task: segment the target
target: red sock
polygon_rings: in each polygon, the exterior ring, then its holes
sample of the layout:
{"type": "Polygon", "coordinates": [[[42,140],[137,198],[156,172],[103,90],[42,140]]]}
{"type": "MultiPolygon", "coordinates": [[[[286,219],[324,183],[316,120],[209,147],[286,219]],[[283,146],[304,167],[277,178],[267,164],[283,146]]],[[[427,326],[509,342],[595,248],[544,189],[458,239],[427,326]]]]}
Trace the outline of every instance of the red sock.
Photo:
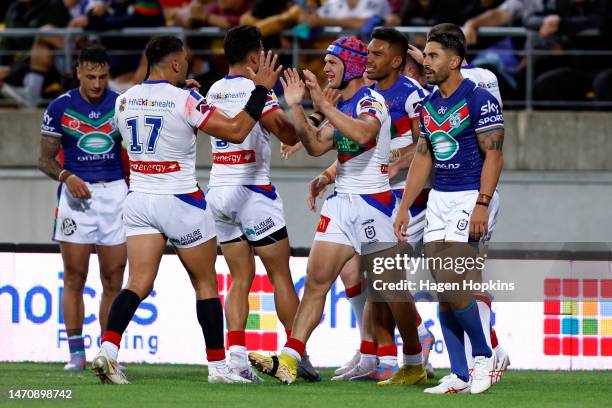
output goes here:
{"type": "Polygon", "coordinates": [[[232,346],[241,346],[246,347],[245,332],[244,330],[234,330],[232,331],[228,331],[227,334],[227,344],[228,348],[232,346]]]}
{"type": "Polygon", "coordinates": [[[214,361],[218,361],[225,360],[225,349],[212,349],[206,348],[206,355],[207,361],[211,362],[214,361]]]}
{"type": "Polygon", "coordinates": [[[362,339],[360,347],[360,353],[363,354],[372,355],[376,355],[377,351],[377,345],[373,342],[367,341],[363,341],[362,339]]]}
{"type": "Polygon", "coordinates": [[[285,329],[286,337],[287,339],[291,338],[292,330],[290,329],[285,329]]]}
{"type": "Polygon", "coordinates": [[[301,357],[304,355],[305,351],[305,344],[301,341],[297,339],[293,338],[289,338],[286,343],[284,347],[290,348],[296,351],[300,356],[301,357]]]}
{"type": "Polygon", "coordinates": [[[345,289],[345,293],[348,299],[359,295],[362,291],[362,287],[361,283],[359,283],[356,285],[345,289]]]}
{"type": "Polygon", "coordinates": [[[494,350],[499,344],[497,336],[495,331],[493,327],[491,327],[491,334],[490,332],[491,340],[491,345],[494,350]]]}
{"type": "Polygon", "coordinates": [[[378,346],[377,349],[377,356],[380,357],[390,356],[397,357],[397,346],[395,345],[388,345],[386,346],[378,346]]]}
{"type": "Polygon", "coordinates": [[[120,346],[121,339],[122,335],[118,333],[110,330],[106,330],[103,335],[102,340],[101,338],[101,343],[108,342],[109,342],[115,345],[119,348],[120,346]]]}

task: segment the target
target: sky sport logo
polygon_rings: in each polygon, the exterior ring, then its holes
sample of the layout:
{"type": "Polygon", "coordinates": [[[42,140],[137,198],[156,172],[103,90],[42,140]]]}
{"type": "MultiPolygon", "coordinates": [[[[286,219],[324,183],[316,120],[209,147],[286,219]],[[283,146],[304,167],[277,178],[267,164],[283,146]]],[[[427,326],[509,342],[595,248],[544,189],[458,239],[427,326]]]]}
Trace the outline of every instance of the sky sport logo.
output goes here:
{"type": "MultiPolygon", "coordinates": [[[[278,347],[278,327],[279,323],[275,309],[273,293],[273,287],[266,275],[261,275],[257,274],[254,278],[250,291],[248,300],[249,306],[249,312],[246,329],[246,350],[277,351],[278,347]]],[[[217,280],[222,303],[231,285],[231,274],[225,275],[218,275],[217,280]]],[[[225,343],[228,344],[227,338],[225,343]]]]}
{"type": "Polygon", "coordinates": [[[612,356],[612,279],[546,279],[544,283],[544,354],[551,356],[612,356]]]}

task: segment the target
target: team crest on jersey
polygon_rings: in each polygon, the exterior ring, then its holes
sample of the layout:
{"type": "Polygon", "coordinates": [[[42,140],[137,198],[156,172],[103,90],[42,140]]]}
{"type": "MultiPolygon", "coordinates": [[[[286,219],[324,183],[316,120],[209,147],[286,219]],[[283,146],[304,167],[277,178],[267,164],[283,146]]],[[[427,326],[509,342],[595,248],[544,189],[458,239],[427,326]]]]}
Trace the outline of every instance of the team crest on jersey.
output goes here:
{"type": "Polygon", "coordinates": [[[447,108],[444,106],[440,106],[440,107],[437,112],[438,112],[439,115],[443,115],[447,112],[447,108]]]}
{"type": "Polygon", "coordinates": [[[454,113],[450,115],[449,120],[451,127],[451,129],[454,129],[459,127],[461,122],[461,115],[458,113],[454,113]]]}
{"type": "Polygon", "coordinates": [[[67,236],[69,236],[75,233],[77,229],[77,225],[75,221],[73,219],[69,218],[65,218],[62,222],[61,229],[63,234],[67,236]]]}
{"type": "Polygon", "coordinates": [[[77,120],[70,120],[68,123],[68,127],[72,130],[78,130],[79,128],[79,123],[81,123],[77,120]]]}

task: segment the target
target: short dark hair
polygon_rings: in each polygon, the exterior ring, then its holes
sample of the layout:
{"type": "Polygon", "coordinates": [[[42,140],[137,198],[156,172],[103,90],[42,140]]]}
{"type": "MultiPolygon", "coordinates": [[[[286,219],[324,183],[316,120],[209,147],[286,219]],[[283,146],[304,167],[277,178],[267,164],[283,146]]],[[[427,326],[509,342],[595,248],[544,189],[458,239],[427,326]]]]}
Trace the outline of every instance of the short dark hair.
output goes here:
{"type": "Polygon", "coordinates": [[[396,29],[389,27],[377,27],[373,32],[371,38],[376,39],[387,42],[392,46],[399,46],[402,58],[402,63],[400,69],[404,67],[406,62],[406,57],[408,49],[408,38],[396,29]]]}
{"type": "Polygon", "coordinates": [[[183,48],[183,42],[180,38],[172,36],[159,36],[151,39],[146,46],[145,51],[145,56],[147,60],[147,71],[145,76],[145,80],[148,79],[151,68],[160,63],[164,58],[173,53],[180,52],[183,48]]]}
{"type": "Polygon", "coordinates": [[[249,53],[255,51],[259,51],[262,46],[262,36],[261,32],[257,27],[248,25],[240,25],[227,31],[224,41],[224,52],[229,65],[234,65],[245,61],[249,53]]]}
{"type": "Polygon", "coordinates": [[[90,63],[96,65],[110,65],[109,57],[106,50],[103,46],[99,45],[92,45],[84,48],[80,51],[77,62],[80,67],[85,63],[90,63]]]}
{"type": "Polygon", "coordinates": [[[464,45],[459,38],[451,34],[445,33],[437,33],[428,37],[428,42],[436,42],[441,44],[442,48],[446,50],[451,50],[457,54],[460,58],[462,62],[465,57],[466,53],[465,43],[464,45]]]}
{"type": "Polygon", "coordinates": [[[431,28],[427,37],[428,41],[431,36],[443,33],[449,34],[457,37],[464,46],[465,48],[466,40],[465,35],[462,29],[458,25],[450,23],[442,23],[436,25],[431,28]]]}

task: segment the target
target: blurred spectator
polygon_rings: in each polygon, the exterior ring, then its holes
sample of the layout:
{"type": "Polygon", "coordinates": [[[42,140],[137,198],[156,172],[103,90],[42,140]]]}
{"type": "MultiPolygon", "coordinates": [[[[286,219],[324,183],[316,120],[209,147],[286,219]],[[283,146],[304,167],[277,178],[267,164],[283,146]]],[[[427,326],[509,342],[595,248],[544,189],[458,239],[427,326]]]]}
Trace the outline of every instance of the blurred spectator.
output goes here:
{"type": "MultiPolygon", "coordinates": [[[[9,56],[5,55],[1,56],[0,65],[5,66],[0,71],[4,76],[2,80],[2,94],[14,100],[20,105],[31,106],[36,106],[46,85],[53,87],[58,91],[61,77],[55,68],[53,51],[63,46],[62,38],[42,36],[4,37],[0,39],[0,51],[12,51],[16,54],[9,56]]],[[[64,27],[68,24],[70,17],[67,7],[62,0],[16,0],[7,7],[4,23],[6,28],[36,28],[42,30],[53,28],[64,27]]]]}
{"type": "Polygon", "coordinates": [[[195,27],[202,26],[208,26],[226,29],[239,25],[241,16],[251,8],[251,1],[245,0],[218,0],[211,2],[196,0],[192,6],[190,17],[190,25],[195,27]]]}
{"type": "Polygon", "coordinates": [[[287,0],[255,0],[252,10],[242,15],[240,23],[246,25],[253,25],[259,28],[263,36],[267,37],[278,34],[283,30],[295,26],[298,22],[303,9],[299,4],[292,4],[287,0]]]}
{"type": "Polygon", "coordinates": [[[542,44],[547,48],[555,51],[560,57],[554,56],[548,58],[551,69],[537,76],[534,87],[534,95],[536,99],[547,101],[587,101],[592,99],[605,100],[610,97],[610,90],[605,87],[610,87],[610,68],[612,61],[611,56],[569,56],[562,50],[577,49],[590,51],[603,50],[612,51],[611,38],[599,35],[591,37],[579,37],[575,35],[587,30],[601,34],[612,10],[608,0],[557,0],[555,1],[545,1],[543,10],[525,17],[524,23],[527,28],[537,31],[542,44]]]}
{"type": "MultiPolygon", "coordinates": [[[[159,27],[165,25],[165,21],[160,3],[156,0],[81,0],[81,6],[83,15],[72,20],[70,24],[73,27],[82,27],[88,30],[97,31],[117,30],[127,28],[159,27]]],[[[146,70],[146,66],[142,52],[150,37],[130,37],[126,40],[124,36],[111,37],[103,36],[101,42],[109,51],[111,76],[114,80],[108,85],[113,89],[120,92],[143,80],[146,70]]]]}
{"type": "Polygon", "coordinates": [[[399,19],[392,14],[390,6],[387,0],[326,0],[318,10],[305,10],[300,17],[300,22],[308,25],[313,28],[327,26],[340,26],[344,28],[361,29],[374,18],[379,25],[399,25],[399,19]]]}
{"type": "Polygon", "coordinates": [[[462,25],[466,18],[466,10],[471,9],[473,1],[471,0],[466,1],[456,0],[407,0],[401,13],[401,24],[405,26],[432,26],[444,22],[452,23],[462,25]]]}
{"type": "Polygon", "coordinates": [[[477,32],[480,27],[493,26],[498,26],[517,25],[522,26],[525,18],[536,13],[540,12],[543,8],[542,0],[506,0],[498,7],[494,8],[472,18],[465,22],[463,28],[468,46],[476,44],[478,40],[477,32]]]}

